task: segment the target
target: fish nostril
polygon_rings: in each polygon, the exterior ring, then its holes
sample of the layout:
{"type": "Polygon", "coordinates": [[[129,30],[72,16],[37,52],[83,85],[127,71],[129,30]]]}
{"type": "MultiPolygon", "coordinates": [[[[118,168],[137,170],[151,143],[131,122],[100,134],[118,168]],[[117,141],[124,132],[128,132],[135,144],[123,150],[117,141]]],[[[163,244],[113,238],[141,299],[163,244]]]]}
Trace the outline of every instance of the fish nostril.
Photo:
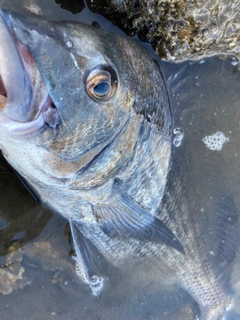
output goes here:
{"type": "Polygon", "coordinates": [[[46,100],[41,109],[41,110],[45,124],[49,126],[49,127],[56,128],[57,126],[61,121],[58,111],[55,105],[51,99],[49,95],[46,100]]]}

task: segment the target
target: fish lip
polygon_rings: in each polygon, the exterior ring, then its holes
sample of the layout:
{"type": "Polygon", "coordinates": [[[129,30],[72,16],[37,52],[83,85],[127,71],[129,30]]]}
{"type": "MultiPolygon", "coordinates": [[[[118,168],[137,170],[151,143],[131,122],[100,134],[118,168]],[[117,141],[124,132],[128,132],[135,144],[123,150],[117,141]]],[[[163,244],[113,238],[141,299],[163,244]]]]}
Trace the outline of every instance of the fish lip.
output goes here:
{"type": "MultiPolygon", "coordinates": [[[[46,93],[40,104],[31,105],[31,97],[29,102],[28,100],[25,107],[27,112],[20,117],[17,113],[22,113],[17,110],[11,110],[11,105],[9,108],[8,101],[8,90],[4,87],[6,87],[5,83],[1,76],[1,69],[0,71],[0,91],[4,94],[0,95],[0,104],[6,97],[6,102],[2,108],[0,107],[0,132],[2,129],[6,129],[10,132],[20,134],[26,134],[34,132],[41,130],[49,126],[54,128],[61,122],[60,117],[58,111],[51,98],[48,92],[47,87],[42,77],[41,78],[45,88],[46,93]],[[58,114],[55,117],[55,123],[50,120],[51,123],[49,125],[49,109],[55,109],[55,114],[58,114]],[[29,117],[28,112],[32,115],[29,117]],[[34,106],[35,110],[31,110],[34,106]]],[[[36,90],[39,88],[33,86],[31,75],[29,74],[25,59],[23,50],[25,50],[25,55],[29,55],[34,64],[28,68],[34,67],[38,68],[33,56],[28,48],[19,41],[14,31],[8,12],[0,9],[0,19],[2,19],[2,24],[0,27],[5,28],[10,33],[11,41],[11,45],[14,46],[17,55],[19,56],[21,64],[20,69],[22,68],[22,70],[29,79],[29,82],[26,82],[24,87],[28,92],[32,90],[36,90]]]]}

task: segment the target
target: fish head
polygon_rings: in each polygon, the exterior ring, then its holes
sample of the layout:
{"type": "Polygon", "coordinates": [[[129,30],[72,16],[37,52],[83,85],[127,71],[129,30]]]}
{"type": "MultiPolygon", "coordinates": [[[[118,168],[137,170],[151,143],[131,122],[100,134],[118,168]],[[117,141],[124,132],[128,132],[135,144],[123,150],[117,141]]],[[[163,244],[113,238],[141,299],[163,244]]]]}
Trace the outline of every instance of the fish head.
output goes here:
{"type": "Polygon", "coordinates": [[[22,175],[40,180],[51,185],[52,180],[71,179],[87,167],[114,142],[125,135],[120,146],[116,144],[102,161],[104,163],[111,163],[111,168],[119,169],[123,156],[125,162],[130,158],[137,140],[140,123],[144,120],[152,124],[161,134],[170,128],[169,108],[167,95],[159,68],[142,46],[136,41],[76,22],[50,22],[1,11],[0,30],[4,44],[0,52],[0,72],[1,76],[0,93],[0,146],[6,158],[22,175]]]}

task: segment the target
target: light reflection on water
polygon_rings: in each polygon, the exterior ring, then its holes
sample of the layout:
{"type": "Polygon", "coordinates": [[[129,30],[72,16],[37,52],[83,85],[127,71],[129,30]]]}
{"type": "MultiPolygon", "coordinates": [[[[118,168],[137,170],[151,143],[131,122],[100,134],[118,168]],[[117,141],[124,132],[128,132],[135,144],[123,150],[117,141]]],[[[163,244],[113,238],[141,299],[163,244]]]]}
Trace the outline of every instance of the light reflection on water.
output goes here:
{"type": "MultiPolygon", "coordinates": [[[[1,238],[0,251],[1,278],[0,289],[6,294],[0,296],[0,316],[2,320],[45,319],[114,319],[119,320],[132,319],[171,319],[182,320],[195,319],[199,312],[197,304],[179,289],[173,288],[165,291],[153,274],[148,274],[147,270],[119,270],[102,261],[102,267],[108,276],[103,293],[97,298],[92,296],[88,287],[80,282],[74,272],[74,262],[69,255],[70,249],[66,228],[66,220],[38,206],[5,162],[1,158],[0,167],[0,234],[1,238]],[[13,291],[9,295],[3,288],[7,279],[13,291]]],[[[227,208],[230,217],[238,217],[240,205],[239,188],[240,147],[239,143],[240,119],[239,102],[240,98],[239,83],[240,77],[238,66],[233,57],[212,57],[199,61],[176,64],[161,62],[161,66],[169,91],[175,128],[183,133],[183,138],[179,147],[173,147],[174,161],[183,187],[183,195],[187,200],[194,221],[208,234],[208,230],[218,231],[198,241],[204,243],[205,248],[211,257],[211,262],[216,273],[222,275],[222,284],[235,290],[235,300],[240,295],[239,272],[239,253],[235,253],[239,239],[224,237],[224,225],[219,224],[218,215],[227,208]],[[230,140],[218,151],[209,150],[202,141],[205,136],[212,135],[220,131],[230,140]],[[219,241],[225,241],[220,246],[219,241]]],[[[87,16],[86,11],[75,16],[59,8],[54,2],[38,1],[41,5],[43,15],[50,19],[78,19],[87,23],[97,18],[96,15],[87,16]]],[[[13,1],[4,6],[13,10],[16,6],[13,1]]],[[[106,27],[104,19],[101,27],[106,27]]]]}

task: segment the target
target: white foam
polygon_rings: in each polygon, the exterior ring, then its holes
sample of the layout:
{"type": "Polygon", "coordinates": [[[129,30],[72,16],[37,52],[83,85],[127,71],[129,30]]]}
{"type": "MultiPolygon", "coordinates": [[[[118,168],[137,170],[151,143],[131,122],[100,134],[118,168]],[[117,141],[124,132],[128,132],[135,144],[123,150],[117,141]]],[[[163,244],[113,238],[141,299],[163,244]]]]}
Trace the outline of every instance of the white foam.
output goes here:
{"type": "Polygon", "coordinates": [[[225,136],[222,132],[219,131],[214,134],[209,136],[205,136],[202,140],[203,142],[206,146],[208,148],[211,150],[216,151],[214,150],[220,151],[222,148],[224,143],[228,142],[229,140],[229,138],[225,136]]]}

